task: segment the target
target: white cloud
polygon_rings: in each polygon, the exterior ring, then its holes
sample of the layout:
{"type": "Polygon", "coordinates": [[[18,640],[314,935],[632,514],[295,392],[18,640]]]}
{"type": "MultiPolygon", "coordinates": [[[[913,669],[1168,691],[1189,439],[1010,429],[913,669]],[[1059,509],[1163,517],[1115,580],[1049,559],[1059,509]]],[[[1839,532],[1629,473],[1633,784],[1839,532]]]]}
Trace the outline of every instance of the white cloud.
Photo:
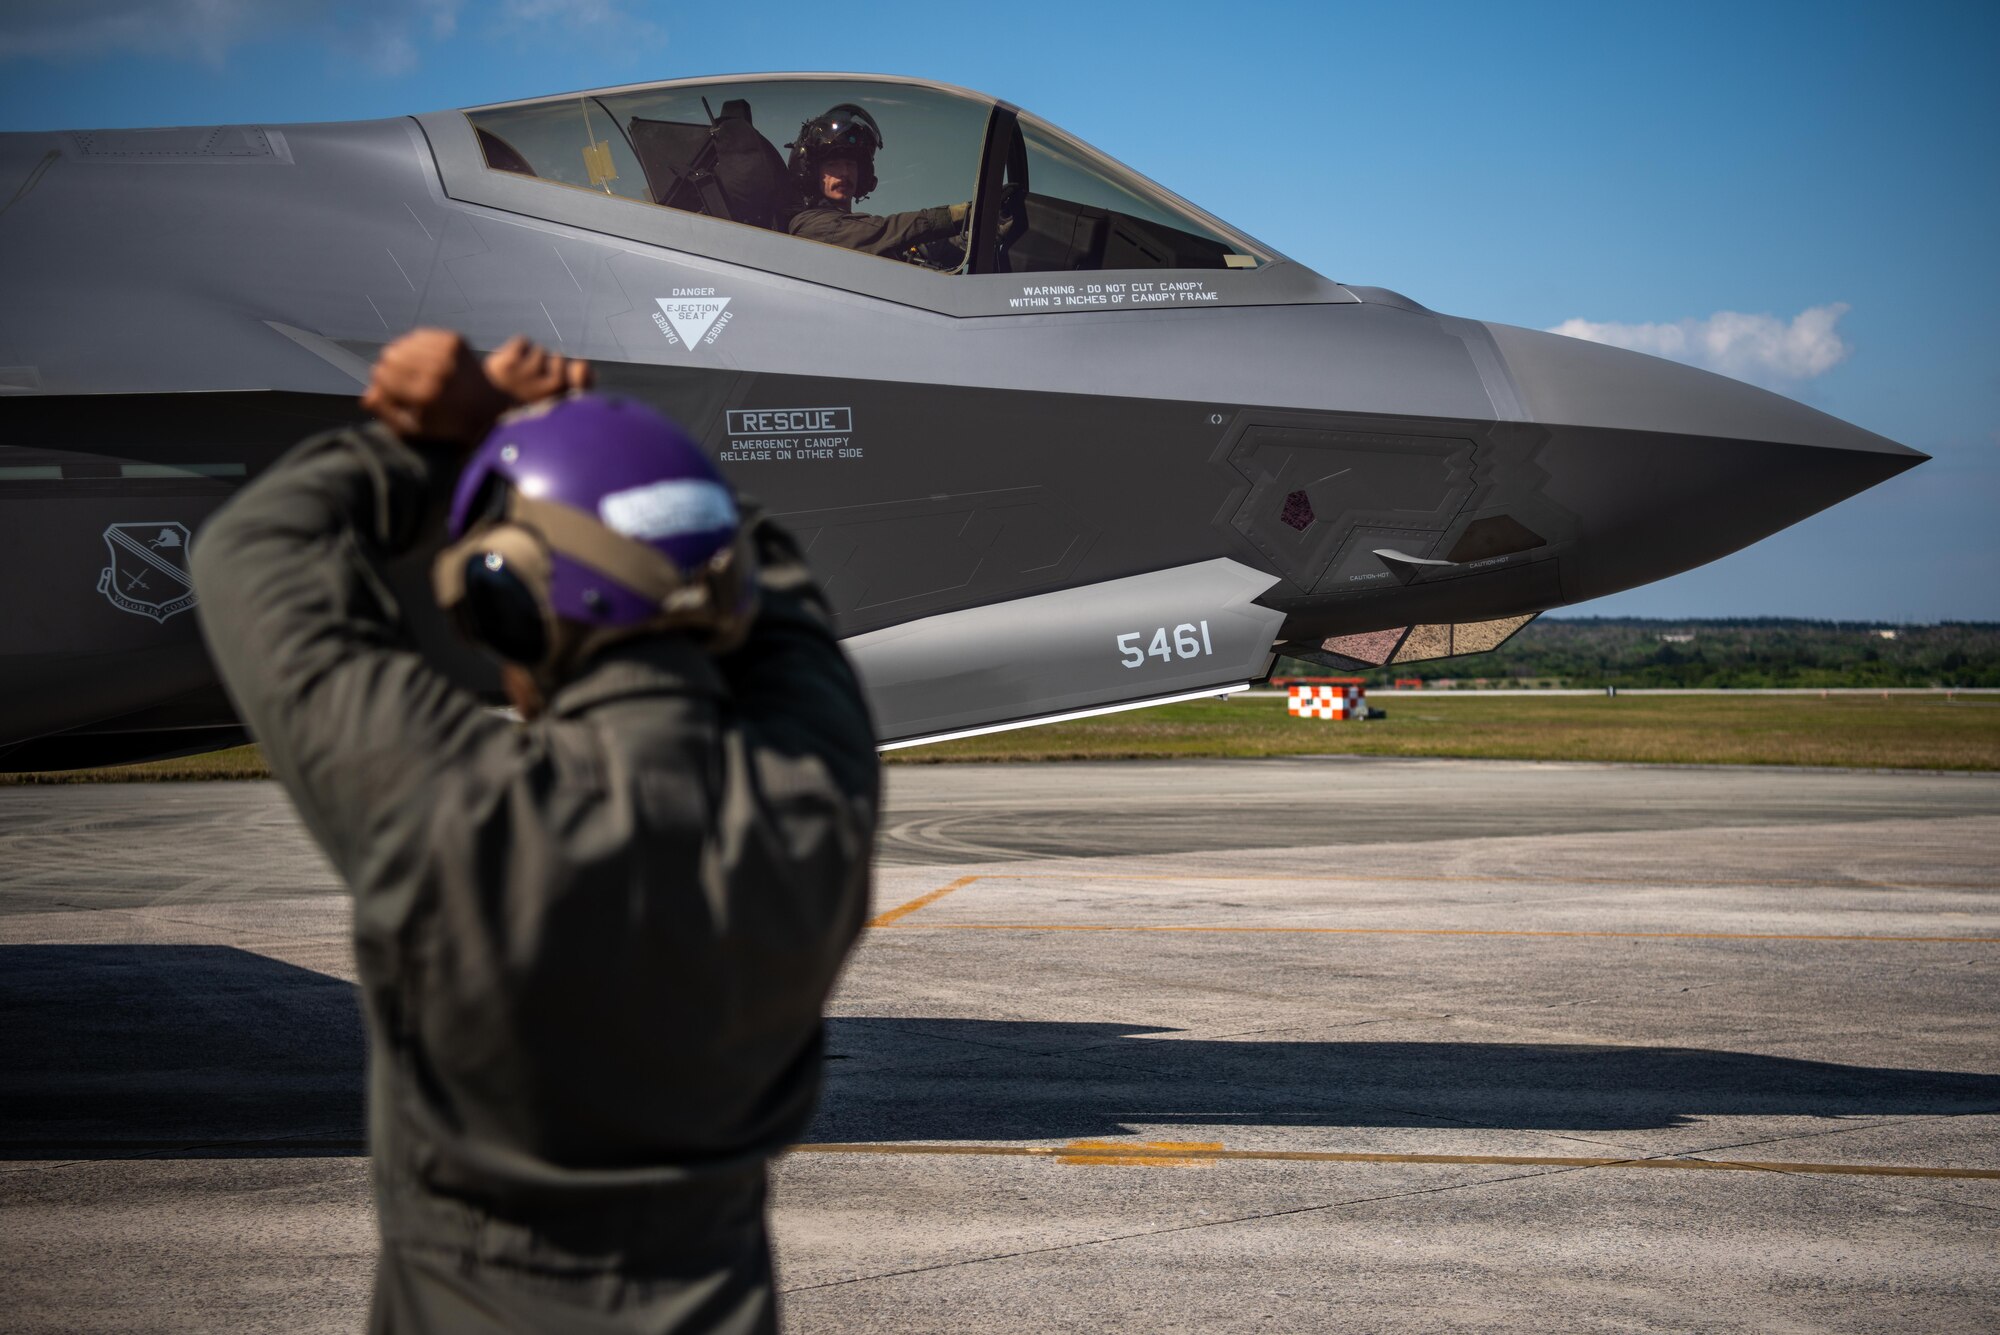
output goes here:
{"type": "Polygon", "coordinates": [[[665,45],[665,29],[644,15],[638,0],[504,0],[468,10],[464,0],[0,0],[0,60],[23,58],[62,61],[128,53],[223,67],[234,50],[252,41],[309,34],[342,60],[383,76],[405,75],[419,66],[428,45],[470,35],[481,41],[507,37],[525,45],[583,45],[622,65],[654,55],[665,45]],[[461,34],[461,13],[483,15],[475,33],[461,34]]]}
{"type": "Polygon", "coordinates": [[[287,33],[314,33],[378,74],[400,74],[416,67],[421,41],[447,38],[455,31],[461,0],[254,0],[6,0],[0,7],[0,59],[21,57],[60,60],[86,58],[124,52],[224,66],[231,51],[245,43],[287,33]]]}
{"type": "Polygon", "coordinates": [[[634,0],[503,0],[492,26],[522,42],[568,41],[574,44],[579,38],[607,56],[615,56],[622,63],[629,63],[665,46],[666,30],[635,10],[634,0]]]}
{"type": "Polygon", "coordinates": [[[274,24],[253,0],[65,0],[15,0],[0,10],[0,57],[68,58],[131,50],[218,63],[229,47],[274,24]]]}
{"type": "Polygon", "coordinates": [[[344,5],[326,23],[338,48],[355,53],[373,72],[387,76],[404,74],[416,69],[420,58],[419,41],[425,37],[437,40],[448,38],[455,32],[460,0],[416,0],[415,4],[365,3],[344,5]]]}
{"type": "Polygon", "coordinates": [[[1835,327],[1850,307],[1843,302],[1807,308],[1788,323],[1771,315],[1721,311],[1705,319],[1688,318],[1674,323],[1627,324],[1570,319],[1548,331],[1661,356],[1753,382],[1796,381],[1817,377],[1847,358],[1852,348],[1835,327]]]}

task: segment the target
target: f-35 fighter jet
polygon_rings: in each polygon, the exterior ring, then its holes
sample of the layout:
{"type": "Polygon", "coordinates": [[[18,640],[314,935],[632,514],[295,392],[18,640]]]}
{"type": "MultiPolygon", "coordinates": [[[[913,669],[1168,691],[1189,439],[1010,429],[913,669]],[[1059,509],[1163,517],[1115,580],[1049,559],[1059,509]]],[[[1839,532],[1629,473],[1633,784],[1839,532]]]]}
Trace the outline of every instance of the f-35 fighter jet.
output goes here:
{"type": "MultiPolygon", "coordinates": [[[[1279,652],[1348,669],[1490,649],[1543,609],[1613,593],[1720,557],[1914,465],[1926,456],[1780,396],[1677,364],[1546,333],[1441,315],[1391,291],[1329,281],[1013,105],[909,78],[774,75],[647,84],[366,123],[18,133],[0,142],[0,768],[59,768],[207,749],[242,736],[199,643],[185,561],[206,514],[303,434],[353,418],[376,349],[413,325],[447,325],[488,348],[519,332],[597,364],[601,388],[645,399],[690,427],[733,479],[801,534],[869,688],[884,745],[1230,689],[1264,676],[1279,652]]],[[[420,569],[389,569],[420,641],[475,684],[487,670],[426,615],[420,569]]]]}

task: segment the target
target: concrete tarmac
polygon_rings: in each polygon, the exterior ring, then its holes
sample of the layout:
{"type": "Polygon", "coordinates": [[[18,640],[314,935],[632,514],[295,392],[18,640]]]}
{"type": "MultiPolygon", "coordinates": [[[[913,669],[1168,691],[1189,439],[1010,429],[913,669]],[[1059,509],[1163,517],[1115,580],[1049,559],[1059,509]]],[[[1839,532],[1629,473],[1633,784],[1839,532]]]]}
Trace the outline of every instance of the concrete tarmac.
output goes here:
{"type": "MultiPolygon", "coordinates": [[[[1332,759],[892,769],[874,928],[845,976],[830,1025],[827,1097],[807,1143],[777,1167],[774,1220],[788,1320],[794,1331],[1989,1330],[2000,1326],[2000,776],[1332,759]]],[[[354,1330],[365,1312],[373,1238],[361,1125],[361,1040],[340,890],[271,784],[0,788],[0,1265],[8,1330],[354,1330]]]]}

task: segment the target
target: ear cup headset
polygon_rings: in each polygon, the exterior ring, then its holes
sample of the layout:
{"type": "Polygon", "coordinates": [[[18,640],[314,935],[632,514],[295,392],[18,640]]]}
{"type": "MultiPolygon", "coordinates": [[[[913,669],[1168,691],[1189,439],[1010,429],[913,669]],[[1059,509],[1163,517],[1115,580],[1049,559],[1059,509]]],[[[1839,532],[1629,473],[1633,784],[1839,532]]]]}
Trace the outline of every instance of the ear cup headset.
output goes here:
{"type": "Polygon", "coordinates": [[[473,551],[451,553],[453,560],[441,562],[436,572],[440,604],[455,613],[461,633],[511,662],[534,667],[550,656],[553,624],[545,599],[536,592],[548,587],[551,562],[550,553],[535,534],[514,524],[493,524],[472,541],[473,551]],[[446,587],[455,575],[460,588],[448,591],[446,587]]]}
{"type": "Polygon", "coordinates": [[[856,203],[871,194],[879,183],[874,170],[874,156],[883,146],[881,131],[871,114],[857,105],[844,103],[801,125],[797,141],[787,146],[791,150],[787,165],[805,189],[808,201],[821,201],[820,162],[844,156],[857,162],[856,203]]]}
{"type": "Polygon", "coordinates": [[[692,633],[714,650],[738,643],[754,611],[754,565],[732,493],[704,452],[667,420],[634,401],[574,394],[504,417],[462,472],[448,520],[447,543],[432,565],[437,601],[467,637],[544,678],[560,676],[588,650],[633,634],[674,630],[692,633]]]}

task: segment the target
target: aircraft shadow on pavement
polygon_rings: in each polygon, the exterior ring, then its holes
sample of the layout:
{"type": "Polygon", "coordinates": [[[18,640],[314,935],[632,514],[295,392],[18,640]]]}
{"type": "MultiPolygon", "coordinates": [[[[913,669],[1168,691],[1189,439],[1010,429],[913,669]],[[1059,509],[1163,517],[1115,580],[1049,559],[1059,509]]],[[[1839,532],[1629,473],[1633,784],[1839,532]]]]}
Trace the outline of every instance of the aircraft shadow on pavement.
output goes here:
{"type": "MultiPolygon", "coordinates": [[[[2000,1110],[2000,1075],[1854,1066],[1724,1051],[1585,1045],[1177,1039],[1169,1029],[1136,1025],[867,1017],[830,1020],[826,1096],[806,1139],[819,1142],[980,1141],[1113,1136],[1160,1126],[1449,1127],[1568,1130],[1664,1128],[1715,1115],[1843,1117],[1933,1116],[2000,1110]]],[[[0,1159],[348,1155],[364,1153],[365,1040],[356,988],[339,979],[229,946],[121,945],[0,945],[0,1159]]]]}
{"type": "Polygon", "coordinates": [[[2000,1075],[1860,1066],[1703,1049],[1549,1044],[1181,1039],[1168,1029],[1110,1024],[869,1017],[830,1020],[827,1092],[808,1141],[839,1143],[914,1140],[994,1141],[1115,1136],[1163,1126],[1444,1127],[1556,1131],[1664,1129],[1712,1116],[1803,1117],[1909,1117],[2000,1111],[2000,1075]]]}
{"type": "Polygon", "coordinates": [[[365,1040],[356,988],[342,980],[232,947],[203,945],[0,945],[0,1159],[363,1154],[365,1040]]]}

